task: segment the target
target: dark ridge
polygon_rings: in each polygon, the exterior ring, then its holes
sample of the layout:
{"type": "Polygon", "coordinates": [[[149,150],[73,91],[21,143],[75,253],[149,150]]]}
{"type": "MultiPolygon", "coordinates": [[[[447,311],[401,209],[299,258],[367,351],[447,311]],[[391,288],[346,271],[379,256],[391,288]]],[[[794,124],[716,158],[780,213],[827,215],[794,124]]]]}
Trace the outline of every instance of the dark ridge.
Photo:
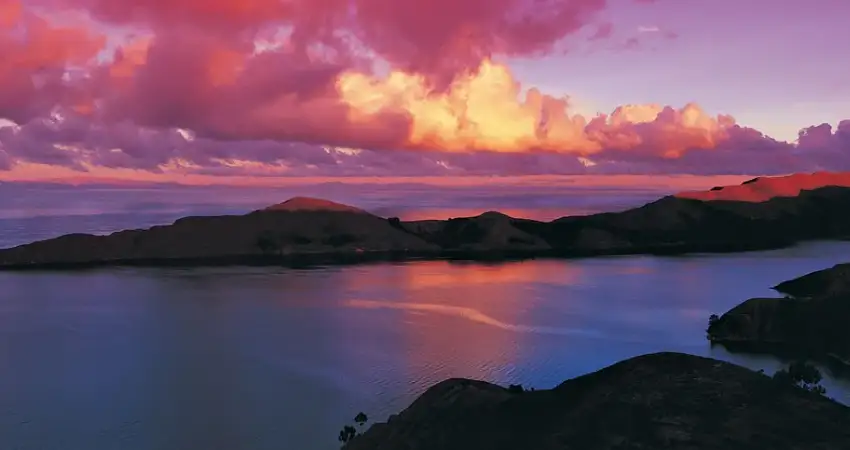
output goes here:
{"type": "Polygon", "coordinates": [[[270,208],[238,216],[186,217],[165,226],[117,232],[107,236],[73,234],[0,251],[0,269],[89,267],[107,265],[154,265],[289,264],[293,261],[318,261],[326,263],[427,258],[483,259],[548,257],[563,258],[601,255],[652,254],[679,254],[697,252],[730,252],[780,248],[809,240],[846,239],[850,234],[850,188],[826,187],[799,193],[798,197],[779,197],[765,202],[705,201],[668,196],[634,209],[619,212],[560,218],[549,222],[515,218],[493,211],[478,216],[440,220],[406,221],[382,218],[353,207],[316,199],[297,198],[270,208]]]}
{"type": "Polygon", "coordinates": [[[460,379],[450,379],[431,387],[403,411],[385,423],[377,423],[345,446],[346,450],[422,449],[435,450],[464,450],[477,449],[500,450],[532,449],[536,450],[655,449],[743,450],[850,449],[850,409],[820,395],[776,381],[765,375],[725,362],[679,353],[657,353],[629,359],[592,373],[567,381],[552,389],[528,390],[510,389],[479,381],[460,379]]]}

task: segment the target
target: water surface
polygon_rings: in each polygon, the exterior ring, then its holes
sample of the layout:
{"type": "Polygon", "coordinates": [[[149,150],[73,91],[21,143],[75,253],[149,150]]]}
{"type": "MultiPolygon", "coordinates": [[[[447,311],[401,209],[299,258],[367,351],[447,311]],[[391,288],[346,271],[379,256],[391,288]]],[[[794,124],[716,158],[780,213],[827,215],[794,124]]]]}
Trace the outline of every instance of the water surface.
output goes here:
{"type": "MultiPolygon", "coordinates": [[[[847,260],[850,243],[817,243],[773,252],[668,258],[634,256],[563,261],[542,260],[492,265],[437,262],[369,265],[302,270],[274,268],[166,269],[105,269],[71,272],[0,273],[0,449],[35,450],[332,450],[338,430],[360,410],[377,420],[399,411],[430,385],[449,377],[466,377],[545,388],[628,357],[666,349],[713,356],[771,372],[781,363],[771,358],[733,355],[709,347],[703,334],[709,314],[721,313],[749,296],[770,295],[769,285],[847,260]]],[[[497,209],[519,216],[545,220],[568,214],[620,209],[656,198],[660,194],[651,190],[584,189],[580,187],[487,187],[442,189],[410,185],[386,187],[333,184],[275,189],[243,189],[160,187],[80,187],[0,184],[0,248],[74,232],[102,233],[167,223],[190,214],[239,214],[301,194],[351,203],[382,215],[411,219],[457,217],[497,209]]],[[[829,395],[850,401],[847,385],[828,378],[829,395]]]]}
{"type": "MultiPolygon", "coordinates": [[[[330,450],[338,447],[335,438],[339,428],[361,410],[377,420],[399,411],[431,384],[450,377],[466,377],[545,388],[628,357],[666,349],[708,355],[773,372],[780,362],[770,358],[733,355],[709,346],[703,334],[708,315],[722,312],[749,296],[772,295],[768,288],[783,280],[847,260],[849,243],[815,243],[791,249],[731,255],[701,255],[673,258],[634,256],[561,261],[541,260],[500,264],[429,262],[366,265],[303,270],[273,268],[159,269],[103,269],[74,272],[0,273],[0,448],[43,450],[266,449],[330,450]]],[[[829,395],[850,401],[848,385],[828,378],[829,395]]]]}

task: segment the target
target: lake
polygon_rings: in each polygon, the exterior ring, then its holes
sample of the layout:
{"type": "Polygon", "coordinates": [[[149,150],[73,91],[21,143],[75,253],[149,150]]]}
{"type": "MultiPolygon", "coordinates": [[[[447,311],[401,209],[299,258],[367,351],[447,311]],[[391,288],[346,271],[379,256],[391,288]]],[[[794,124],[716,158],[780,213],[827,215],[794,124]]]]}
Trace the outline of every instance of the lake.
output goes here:
{"type": "MultiPolygon", "coordinates": [[[[772,358],[730,354],[708,345],[704,332],[709,314],[721,313],[750,296],[771,295],[770,285],[850,259],[850,243],[814,243],[777,251],[679,257],[626,256],[570,260],[537,260],[496,264],[437,262],[367,265],[296,270],[275,268],[140,269],[120,268],[67,272],[0,273],[0,448],[23,450],[291,450],[329,450],[338,448],[336,434],[359,410],[380,421],[405,407],[428,386],[450,377],[469,377],[544,389],[631,356],[666,350],[713,356],[772,373],[782,363],[772,358]]],[[[61,214],[46,221],[19,215],[0,220],[0,235],[7,245],[69,231],[106,231],[130,224],[164,221],[163,212],[153,211],[146,215],[61,214]],[[41,226],[34,229],[20,224],[28,220],[41,226]]],[[[829,378],[824,382],[829,395],[850,404],[850,383],[829,378]]]]}
{"type": "MultiPolygon", "coordinates": [[[[431,384],[450,377],[466,377],[545,388],[628,357],[665,349],[717,357],[772,372],[779,363],[773,359],[732,355],[708,345],[703,333],[709,313],[720,313],[748,296],[771,294],[766,288],[779,281],[846,260],[850,245],[817,243],[787,250],[732,255],[667,258],[634,256],[563,261],[540,260],[489,265],[467,263],[423,262],[296,270],[277,268],[158,269],[106,269],[61,273],[0,273],[0,366],[0,447],[20,449],[148,450],[153,449],[334,449],[337,430],[360,410],[380,421],[404,407],[431,384]]],[[[848,385],[828,379],[829,395],[848,401],[848,385]]]]}

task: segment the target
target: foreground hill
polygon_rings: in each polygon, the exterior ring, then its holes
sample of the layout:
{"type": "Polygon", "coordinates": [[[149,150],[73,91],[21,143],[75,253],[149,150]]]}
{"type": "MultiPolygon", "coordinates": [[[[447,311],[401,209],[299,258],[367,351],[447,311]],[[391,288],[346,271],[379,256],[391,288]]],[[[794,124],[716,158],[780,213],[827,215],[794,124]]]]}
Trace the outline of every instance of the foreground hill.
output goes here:
{"type": "Polygon", "coordinates": [[[76,267],[86,265],[115,264],[157,265],[166,264],[272,264],[326,262],[351,262],[364,260],[451,257],[459,258],[564,257],[608,254],[714,252],[777,248],[812,239],[846,239],[850,234],[850,188],[829,186],[804,191],[793,197],[776,197],[763,202],[707,201],[671,196],[622,212],[570,217],[544,222],[515,218],[496,212],[490,212],[474,217],[404,222],[393,218],[385,219],[354,207],[317,199],[298,198],[241,216],[191,217],[180,219],[171,225],[119,232],[106,236],[74,234],[0,251],[0,268],[76,267]]]}
{"type": "Polygon", "coordinates": [[[850,265],[843,264],[778,284],[774,289],[788,296],[784,298],[756,298],[745,301],[724,314],[710,324],[707,335],[711,341],[735,349],[787,353],[798,353],[808,356],[825,358],[843,365],[850,365],[850,328],[847,324],[850,313],[850,265]]]}
{"type": "Polygon", "coordinates": [[[448,380],[433,386],[402,412],[383,424],[376,424],[346,446],[345,450],[509,450],[684,449],[717,450],[769,449],[821,450],[850,448],[850,409],[814,393],[773,380],[769,377],[729,363],[679,353],[659,353],[629,359],[598,371],[566,382],[550,390],[517,392],[484,382],[461,379],[448,380]]]}

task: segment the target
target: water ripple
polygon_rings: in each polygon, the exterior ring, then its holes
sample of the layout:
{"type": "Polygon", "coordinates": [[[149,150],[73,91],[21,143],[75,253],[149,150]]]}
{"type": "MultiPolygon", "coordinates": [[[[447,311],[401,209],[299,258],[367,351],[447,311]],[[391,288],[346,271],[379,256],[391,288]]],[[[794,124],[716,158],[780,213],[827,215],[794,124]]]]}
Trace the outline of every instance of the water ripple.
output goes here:
{"type": "Polygon", "coordinates": [[[347,301],[345,305],[352,308],[369,309],[387,309],[406,310],[416,312],[427,312],[461,318],[471,322],[492,326],[503,330],[524,333],[529,333],[563,335],[577,335],[595,338],[605,338],[606,336],[598,331],[587,329],[538,326],[506,323],[472,308],[437,304],[417,303],[400,303],[354,299],[347,301]]]}

